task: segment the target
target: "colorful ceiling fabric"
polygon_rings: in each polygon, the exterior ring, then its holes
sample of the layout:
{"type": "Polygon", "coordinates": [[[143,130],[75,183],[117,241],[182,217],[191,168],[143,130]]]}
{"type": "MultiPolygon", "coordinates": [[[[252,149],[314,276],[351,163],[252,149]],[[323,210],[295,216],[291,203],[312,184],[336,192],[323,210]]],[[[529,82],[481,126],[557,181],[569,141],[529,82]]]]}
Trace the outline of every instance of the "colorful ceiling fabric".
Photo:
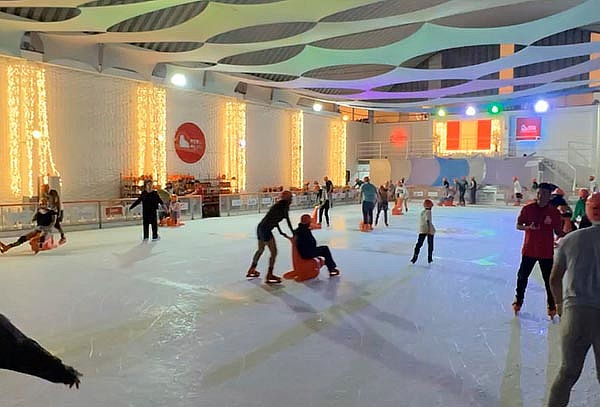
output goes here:
{"type": "Polygon", "coordinates": [[[170,64],[185,72],[202,70],[229,74],[249,84],[289,89],[301,94],[346,105],[380,109],[408,109],[425,105],[438,105],[483,100],[492,96],[501,99],[517,98],[544,92],[570,91],[590,86],[588,72],[600,70],[600,59],[589,59],[590,54],[600,53],[600,41],[551,43],[540,40],[575,29],[591,32],[600,32],[600,0],[300,0],[223,0],[203,1],[181,0],[18,0],[0,1],[0,51],[19,54],[24,33],[39,33],[47,61],[70,59],[96,66],[134,71],[148,79],[159,65],[170,64]],[[498,79],[499,71],[561,60],[555,68],[533,69],[530,76],[515,75],[513,79],[498,79]],[[517,52],[503,57],[494,49],[502,44],[515,44],[517,52]],[[465,54],[455,58],[447,53],[469,50],[480,53],[472,58],[465,54]],[[511,86],[519,90],[511,94],[499,95],[497,89],[511,86]],[[453,61],[470,61],[466,66],[453,61]],[[563,64],[566,57],[574,60],[563,64]]]}

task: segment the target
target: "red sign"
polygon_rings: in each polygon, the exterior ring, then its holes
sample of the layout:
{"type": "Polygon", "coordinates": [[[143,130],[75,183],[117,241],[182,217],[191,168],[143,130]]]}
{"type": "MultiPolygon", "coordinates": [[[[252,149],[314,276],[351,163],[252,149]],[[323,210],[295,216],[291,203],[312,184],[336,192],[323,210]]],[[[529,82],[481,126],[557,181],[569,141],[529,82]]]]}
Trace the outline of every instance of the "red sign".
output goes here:
{"type": "Polygon", "coordinates": [[[178,156],[184,162],[191,164],[198,162],[203,156],[206,150],[206,142],[204,134],[200,128],[196,124],[187,122],[181,125],[177,130],[175,137],[175,149],[178,156]]]}
{"type": "Polygon", "coordinates": [[[541,139],[541,118],[517,118],[516,141],[533,141],[541,139]]]}
{"type": "Polygon", "coordinates": [[[109,217],[118,216],[123,216],[124,210],[123,206],[117,206],[113,207],[106,207],[105,210],[106,217],[111,218],[109,217]]]}

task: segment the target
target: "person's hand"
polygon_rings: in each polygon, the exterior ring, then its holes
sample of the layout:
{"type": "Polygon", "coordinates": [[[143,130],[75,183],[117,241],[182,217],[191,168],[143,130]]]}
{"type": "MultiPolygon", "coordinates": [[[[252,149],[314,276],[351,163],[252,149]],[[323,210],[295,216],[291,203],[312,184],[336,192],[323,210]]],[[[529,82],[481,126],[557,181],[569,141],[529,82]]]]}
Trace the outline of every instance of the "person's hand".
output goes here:
{"type": "Polygon", "coordinates": [[[563,309],[562,304],[558,304],[556,305],[557,313],[560,316],[558,317],[562,317],[563,309]]]}
{"type": "Polygon", "coordinates": [[[80,381],[80,377],[82,377],[82,374],[72,367],[70,366],[65,366],[65,377],[64,384],[71,388],[74,386],[78,389],[79,389],[80,381]]]}

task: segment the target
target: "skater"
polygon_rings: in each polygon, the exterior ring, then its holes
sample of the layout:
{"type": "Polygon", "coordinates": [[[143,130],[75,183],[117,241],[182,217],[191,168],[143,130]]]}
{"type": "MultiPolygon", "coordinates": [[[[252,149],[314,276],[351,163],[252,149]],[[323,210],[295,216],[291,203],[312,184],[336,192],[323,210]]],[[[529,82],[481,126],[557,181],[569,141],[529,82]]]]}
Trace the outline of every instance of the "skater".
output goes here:
{"type": "Polygon", "coordinates": [[[333,259],[331,252],[328,246],[317,246],[317,242],[312,233],[310,228],[311,220],[311,216],[307,214],[301,215],[301,221],[298,225],[298,227],[294,232],[297,248],[300,255],[303,259],[311,259],[317,257],[325,257],[325,264],[328,269],[330,276],[338,276],[340,273],[334,260],[333,259]]]}
{"type": "Polygon", "coordinates": [[[276,242],[272,232],[275,227],[283,237],[289,238],[289,236],[281,231],[278,223],[285,219],[291,232],[294,230],[289,219],[289,210],[292,200],[292,193],[288,191],[281,192],[280,200],[273,205],[258,225],[257,228],[258,248],[253,257],[251,265],[246,276],[248,279],[257,278],[261,275],[256,269],[260,258],[264,251],[266,245],[270,250],[269,267],[264,281],[268,284],[277,284],[282,282],[281,278],[273,274],[274,266],[277,254],[276,242]]]}
{"type": "Polygon", "coordinates": [[[404,206],[404,211],[408,213],[408,203],[409,195],[408,191],[406,187],[405,180],[403,177],[398,183],[397,187],[396,188],[396,199],[402,199],[402,202],[401,202],[404,206]]]}
{"type": "Polygon", "coordinates": [[[178,199],[178,196],[172,193],[169,208],[168,207],[170,215],[171,221],[171,223],[175,225],[179,225],[180,223],[181,216],[182,206],[178,199]]]}
{"type": "Polygon", "coordinates": [[[418,239],[414,249],[414,253],[410,263],[415,264],[418,259],[419,254],[425,240],[427,237],[428,253],[428,263],[432,263],[433,261],[434,240],[435,228],[432,222],[432,209],[434,205],[430,199],[426,199],[423,203],[424,208],[420,216],[420,220],[418,232],[419,232],[418,239]]]}
{"type": "Polygon", "coordinates": [[[152,226],[152,240],[155,241],[159,240],[157,218],[157,210],[161,207],[165,207],[164,203],[158,195],[157,191],[153,190],[153,184],[152,180],[145,180],[145,189],[134,203],[129,207],[130,211],[140,204],[142,204],[143,220],[143,241],[147,241],[149,237],[149,227],[152,226]]]}
{"type": "Polygon", "coordinates": [[[474,176],[472,177],[471,178],[471,182],[469,187],[470,191],[470,203],[471,205],[475,205],[476,203],[477,185],[478,187],[477,182],[474,176]]]}
{"type": "Polygon", "coordinates": [[[364,177],[364,182],[361,186],[360,190],[360,194],[362,205],[363,223],[368,229],[372,229],[373,219],[373,212],[375,204],[377,197],[377,189],[374,185],[370,183],[370,178],[367,176],[364,177]]]}
{"type": "Polygon", "coordinates": [[[443,177],[442,182],[444,190],[444,198],[448,198],[450,195],[450,184],[447,178],[445,177],[443,177]]]}
{"type": "Polygon", "coordinates": [[[579,378],[589,349],[593,346],[596,363],[596,370],[600,373],[600,301],[600,232],[600,192],[590,195],[586,203],[586,214],[593,224],[592,227],[574,232],[565,237],[557,251],[550,279],[551,286],[557,306],[557,312],[561,316],[562,358],[561,368],[551,387],[548,404],[549,407],[563,407],[568,405],[571,390],[579,378]],[[563,281],[566,286],[563,292],[563,281]]]}
{"type": "Polygon", "coordinates": [[[333,184],[326,175],[324,178],[325,184],[320,188],[318,193],[319,209],[319,224],[322,224],[323,215],[325,215],[326,222],[328,228],[330,225],[329,210],[331,206],[331,195],[333,192],[333,184]]]}
{"type": "Polygon", "coordinates": [[[63,229],[61,225],[64,215],[64,211],[59,194],[56,190],[49,188],[51,187],[47,184],[42,185],[42,197],[48,201],[48,208],[56,212],[57,218],[55,223],[54,228],[59,231],[60,235],[60,239],[59,244],[63,244],[66,243],[66,237],[63,229]]]}
{"type": "Polygon", "coordinates": [[[465,196],[468,185],[468,183],[465,176],[463,176],[460,181],[459,180],[457,184],[459,193],[459,204],[462,206],[466,206],[466,203],[465,196]]]}
{"type": "Polygon", "coordinates": [[[599,192],[597,183],[596,179],[594,175],[590,175],[589,178],[589,192],[592,194],[596,192],[599,192]]]}
{"type": "Polygon", "coordinates": [[[519,206],[521,205],[521,201],[523,197],[522,192],[522,188],[519,181],[518,177],[514,176],[516,177],[513,177],[513,182],[514,202],[513,206],[519,206]]]}
{"type": "Polygon", "coordinates": [[[69,366],[63,364],[61,360],[53,356],[33,339],[29,338],[8,320],[4,315],[0,314],[0,369],[5,369],[41,378],[53,383],[61,383],[67,386],[79,388],[81,373],[69,366]]]}
{"type": "Polygon", "coordinates": [[[43,197],[36,212],[33,217],[33,221],[36,225],[35,229],[28,233],[18,238],[18,240],[8,245],[0,242],[0,253],[4,253],[15,247],[17,247],[35,238],[39,237],[39,244],[31,247],[36,254],[41,250],[47,236],[51,233],[56,221],[57,215],[55,211],[48,208],[48,204],[46,199],[43,197]]]}
{"type": "Polygon", "coordinates": [[[74,386],[79,389],[81,373],[69,366],[63,364],[61,360],[53,356],[35,341],[25,335],[4,316],[0,313],[0,369],[5,369],[41,378],[54,383],[61,383],[67,385],[70,389],[74,386]]]}
{"type": "Polygon", "coordinates": [[[388,209],[389,205],[388,198],[388,189],[383,185],[381,185],[378,191],[377,198],[377,213],[375,222],[375,226],[377,226],[379,217],[382,210],[384,214],[384,220],[386,228],[389,226],[388,221],[388,209]]]}
{"type": "Polygon", "coordinates": [[[536,263],[539,263],[546,288],[547,298],[548,315],[553,318],[556,313],[555,304],[549,284],[549,279],[553,264],[554,234],[562,238],[563,234],[561,228],[562,224],[560,214],[556,208],[549,204],[553,186],[546,183],[540,183],[536,201],[523,207],[518,217],[516,228],[525,232],[525,236],[522,251],[522,258],[517,279],[516,296],[513,306],[515,313],[519,312],[522,306],[529,277],[536,263]]]}

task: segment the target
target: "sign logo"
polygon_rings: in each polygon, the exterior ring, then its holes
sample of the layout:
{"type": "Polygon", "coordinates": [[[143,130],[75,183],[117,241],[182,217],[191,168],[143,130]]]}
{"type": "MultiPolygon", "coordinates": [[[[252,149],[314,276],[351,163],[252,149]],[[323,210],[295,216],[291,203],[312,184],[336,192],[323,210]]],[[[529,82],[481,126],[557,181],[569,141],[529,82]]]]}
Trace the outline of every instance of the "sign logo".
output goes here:
{"type": "Polygon", "coordinates": [[[204,156],[206,149],[206,143],[205,136],[201,129],[196,124],[188,122],[183,124],[177,129],[174,140],[176,153],[180,159],[186,163],[192,164],[197,162],[204,156]]]}
{"type": "Polygon", "coordinates": [[[516,141],[533,141],[541,139],[541,118],[517,118],[517,122],[516,141]]]}

